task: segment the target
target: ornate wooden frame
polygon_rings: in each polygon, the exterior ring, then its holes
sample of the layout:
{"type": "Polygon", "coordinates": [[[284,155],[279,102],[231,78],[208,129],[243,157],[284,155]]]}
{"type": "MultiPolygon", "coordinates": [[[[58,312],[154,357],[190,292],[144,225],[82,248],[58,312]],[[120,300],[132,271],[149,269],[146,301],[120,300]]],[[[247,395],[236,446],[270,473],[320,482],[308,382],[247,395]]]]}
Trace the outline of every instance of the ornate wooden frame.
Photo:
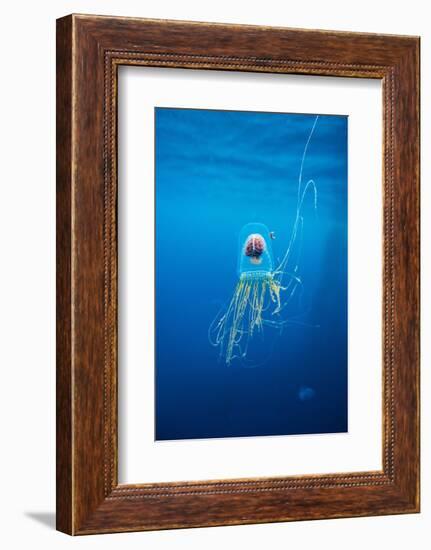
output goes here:
{"type": "Polygon", "coordinates": [[[57,529],[70,534],[79,534],[343,517],[419,512],[419,38],[414,37],[123,18],[73,15],[57,20],[57,529]],[[117,484],[117,289],[116,208],[117,186],[116,153],[117,146],[116,99],[118,65],[128,65],[187,68],[377,78],[383,81],[384,172],[383,177],[384,208],[383,317],[383,471],[289,477],[130,485],[117,484]]]}

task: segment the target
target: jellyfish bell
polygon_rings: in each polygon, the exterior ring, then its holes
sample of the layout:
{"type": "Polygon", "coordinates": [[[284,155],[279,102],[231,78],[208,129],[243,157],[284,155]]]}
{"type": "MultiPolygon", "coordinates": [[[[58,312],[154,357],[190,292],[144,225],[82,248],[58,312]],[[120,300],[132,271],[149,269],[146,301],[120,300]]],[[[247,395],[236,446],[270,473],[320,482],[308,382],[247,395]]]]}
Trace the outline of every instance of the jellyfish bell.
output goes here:
{"type": "Polygon", "coordinates": [[[298,392],[298,396],[301,401],[307,401],[312,400],[315,396],[315,391],[312,387],[301,386],[298,392]]]}
{"type": "Polygon", "coordinates": [[[269,230],[263,223],[247,223],[241,230],[239,236],[238,267],[238,273],[239,277],[256,277],[268,275],[272,272],[274,264],[269,230]]]}

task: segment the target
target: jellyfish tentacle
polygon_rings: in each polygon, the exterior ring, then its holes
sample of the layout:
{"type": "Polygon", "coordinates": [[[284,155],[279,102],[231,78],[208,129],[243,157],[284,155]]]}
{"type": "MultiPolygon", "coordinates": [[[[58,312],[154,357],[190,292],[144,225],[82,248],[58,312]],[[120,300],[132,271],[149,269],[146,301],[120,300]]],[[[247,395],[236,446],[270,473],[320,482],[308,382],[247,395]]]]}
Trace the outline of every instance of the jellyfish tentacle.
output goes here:
{"type": "Polygon", "coordinates": [[[304,167],[309,145],[315,130],[320,115],[316,115],[316,116],[306,142],[302,156],[299,173],[297,191],[297,203],[293,228],[286,252],[277,270],[282,270],[286,266],[291,253],[291,249],[296,238],[302,208],[304,199],[311,185],[314,193],[314,207],[317,208],[317,187],[313,179],[308,180],[304,187],[304,189],[302,184],[304,167]]]}
{"type": "Polygon", "coordinates": [[[293,227],[286,252],[274,272],[274,277],[277,278],[281,289],[285,292],[289,291],[285,296],[282,305],[280,300],[273,314],[280,314],[295,294],[298,285],[292,277],[287,284],[287,287],[283,287],[282,282],[286,274],[288,274],[286,269],[291,257],[293,246],[298,240],[298,251],[292,267],[292,272],[297,272],[301,258],[302,252],[302,245],[304,222],[302,211],[305,199],[310,190],[313,192],[313,205],[315,212],[317,209],[317,186],[314,179],[309,179],[303,186],[303,174],[305,162],[310,142],[315,130],[319,117],[317,114],[311,129],[302,155],[298,181],[297,194],[297,202],[293,227]]]}

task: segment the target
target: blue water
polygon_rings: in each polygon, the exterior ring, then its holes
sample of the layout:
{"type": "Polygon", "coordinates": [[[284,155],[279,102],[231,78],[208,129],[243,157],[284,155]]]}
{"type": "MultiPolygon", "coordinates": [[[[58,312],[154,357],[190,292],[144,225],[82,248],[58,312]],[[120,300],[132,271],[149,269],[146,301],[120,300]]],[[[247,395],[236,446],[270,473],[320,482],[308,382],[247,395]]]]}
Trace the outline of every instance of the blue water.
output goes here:
{"type": "Polygon", "coordinates": [[[208,338],[208,328],[220,309],[230,301],[237,281],[238,237],[242,227],[249,222],[263,222],[277,237],[271,242],[274,258],[282,258],[287,247],[295,218],[298,178],[303,151],[316,117],[312,115],[157,108],[155,112],[156,166],[156,440],[346,432],[347,428],[347,116],[320,116],[309,144],[303,172],[304,182],[313,177],[317,187],[317,210],[312,192],[305,199],[303,210],[304,226],[298,272],[303,282],[286,312],[290,321],[281,332],[266,326],[263,337],[255,337],[247,361],[236,360],[228,367],[208,338]]]}

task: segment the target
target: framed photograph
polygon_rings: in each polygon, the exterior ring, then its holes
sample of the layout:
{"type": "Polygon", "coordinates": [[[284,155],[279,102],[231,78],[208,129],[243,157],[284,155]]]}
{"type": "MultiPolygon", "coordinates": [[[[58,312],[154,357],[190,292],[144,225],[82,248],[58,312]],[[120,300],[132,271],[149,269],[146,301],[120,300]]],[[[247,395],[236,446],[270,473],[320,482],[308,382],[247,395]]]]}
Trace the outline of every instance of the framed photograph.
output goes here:
{"type": "Polygon", "coordinates": [[[419,512],[419,37],[77,15],[57,20],[57,528],[69,535],[419,512]]]}

